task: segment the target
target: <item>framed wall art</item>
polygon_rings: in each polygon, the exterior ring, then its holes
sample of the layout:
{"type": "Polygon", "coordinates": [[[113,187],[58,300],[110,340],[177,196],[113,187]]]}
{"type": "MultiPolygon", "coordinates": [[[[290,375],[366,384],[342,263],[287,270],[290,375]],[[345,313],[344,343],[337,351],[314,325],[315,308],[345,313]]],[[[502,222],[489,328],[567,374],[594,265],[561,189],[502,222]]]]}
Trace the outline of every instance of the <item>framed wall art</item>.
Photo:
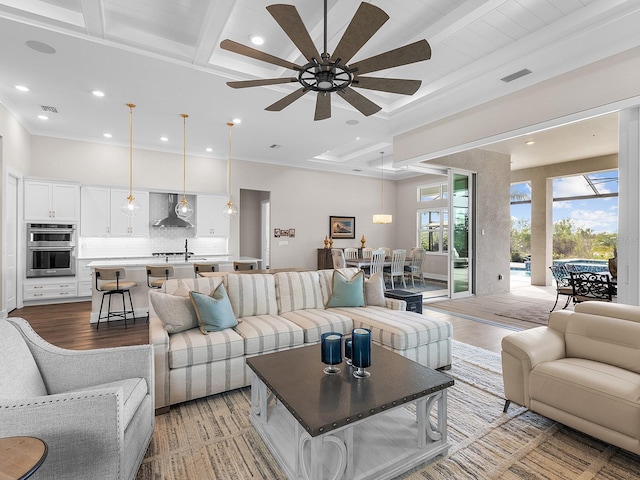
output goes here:
{"type": "Polygon", "coordinates": [[[347,216],[330,216],[330,237],[334,239],[355,239],[355,217],[347,216]]]}

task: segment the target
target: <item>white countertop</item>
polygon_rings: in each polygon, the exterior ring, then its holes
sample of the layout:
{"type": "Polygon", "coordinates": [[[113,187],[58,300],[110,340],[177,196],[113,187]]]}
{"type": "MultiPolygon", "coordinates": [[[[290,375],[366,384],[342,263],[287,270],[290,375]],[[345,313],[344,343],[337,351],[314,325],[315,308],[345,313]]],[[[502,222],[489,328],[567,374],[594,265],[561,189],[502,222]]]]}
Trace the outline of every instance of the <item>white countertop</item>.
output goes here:
{"type": "Polygon", "coordinates": [[[190,257],[186,262],[183,257],[143,257],[125,258],[103,259],[98,259],[91,262],[87,265],[89,268],[100,267],[114,267],[118,266],[129,267],[144,267],[147,265],[158,265],[167,264],[175,266],[183,265],[188,266],[198,263],[202,263],[209,262],[223,264],[229,264],[235,261],[256,261],[261,262],[261,259],[250,257],[241,257],[235,258],[229,255],[219,255],[203,256],[195,255],[190,257]]]}

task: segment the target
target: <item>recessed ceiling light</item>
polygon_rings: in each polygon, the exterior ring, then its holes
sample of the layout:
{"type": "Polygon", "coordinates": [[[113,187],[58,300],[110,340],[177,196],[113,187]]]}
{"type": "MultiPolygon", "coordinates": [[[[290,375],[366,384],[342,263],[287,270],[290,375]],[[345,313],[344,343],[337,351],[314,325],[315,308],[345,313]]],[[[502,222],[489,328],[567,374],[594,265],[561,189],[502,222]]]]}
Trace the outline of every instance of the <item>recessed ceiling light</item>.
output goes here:
{"type": "Polygon", "coordinates": [[[238,124],[242,123],[242,120],[239,118],[236,118],[232,119],[232,121],[234,124],[238,124]]]}
{"type": "Polygon", "coordinates": [[[30,40],[26,42],[26,45],[30,48],[41,53],[49,54],[53,54],[57,52],[56,51],[53,47],[42,42],[31,40],[30,40]]]}
{"type": "Polygon", "coordinates": [[[359,124],[359,121],[355,119],[350,119],[352,120],[347,120],[345,123],[348,125],[355,125],[359,124]]]}
{"type": "Polygon", "coordinates": [[[163,137],[165,136],[161,137],[160,136],[160,140],[164,142],[167,142],[168,141],[168,137],[163,137]]]}
{"type": "Polygon", "coordinates": [[[15,88],[20,91],[24,92],[28,92],[31,90],[27,87],[22,85],[16,85],[15,88]]]}
{"type": "Polygon", "coordinates": [[[42,120],[48,120],[49,118],[48,116],[44,115],[38,115],[38,118],[42,120]]]}
{"type": "Polygon", "coordinates": [[[257,45],[263,45],[265,41],[264,38],[258,35],[251,35],[249,38],[252,44],[257,45]]]}
{"type": "Polygon", "coordinates": [[[528,140],[527,142],[526,140],[526,145],[531,145],[535,144],[535,141],[533,140],[528,140]]]}
{"type": "Polygon", "coordinates": [[[94,90],[93,92],[92,90],[92,94],[97,97],[103,97],[105,96],[104,92],[98,90],[94,90]]]}
{"type": "Polygon", "coordinates": [[[211,152],[214,150],[210,147],[207,147],[206,150],[207,152],[211,152]]]}
{"type": "Polygon", "coordinates": [[[108,133],[104,133],[103,136],[106,138],[112,138],[112,134],[108,133]]]}

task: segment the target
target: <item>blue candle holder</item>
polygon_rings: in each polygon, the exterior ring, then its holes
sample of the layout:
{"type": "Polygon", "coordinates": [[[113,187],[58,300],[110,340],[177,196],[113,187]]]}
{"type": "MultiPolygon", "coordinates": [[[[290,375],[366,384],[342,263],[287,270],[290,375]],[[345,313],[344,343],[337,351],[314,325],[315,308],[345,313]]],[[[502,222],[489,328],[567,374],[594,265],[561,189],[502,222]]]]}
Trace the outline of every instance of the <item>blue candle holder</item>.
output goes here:
{"type": "Polygon", "coordinates": [[[354,377],[359,378],[365,378],[370,376],[369,372],[365,371],[365,368],[371,366],[371,349],[372,343],[371,332],[369,329],[357,328],[352,330],[352,365],[357,368],[353,373],[354,377]]]}
{"type": "Polygon", "coordinates": [[[350,366],[352,366],[352,359],[351,361],[352,353],[352,339],[350,338],[345,338],[345,352],[346,364],[350,366]]]}
{"type": "Polygon", "coordinates": [[[331,374],[340,373],[340,369],[334,366],[342,362],[342,334],[335,332],[329,332],[321,335],[321,358],[322,362],[328,365],[330,365],[323,370],[325,374],[331,374]]]}

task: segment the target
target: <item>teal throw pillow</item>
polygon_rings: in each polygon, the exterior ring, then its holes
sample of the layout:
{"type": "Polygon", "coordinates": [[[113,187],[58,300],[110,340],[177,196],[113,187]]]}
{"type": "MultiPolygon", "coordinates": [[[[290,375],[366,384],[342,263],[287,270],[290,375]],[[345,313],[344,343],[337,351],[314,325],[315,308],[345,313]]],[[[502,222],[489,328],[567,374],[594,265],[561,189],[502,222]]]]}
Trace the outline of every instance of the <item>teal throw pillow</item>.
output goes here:
{"type": "Polygon", "coordinates": [[[327,308],[336,307],[365,307],[364,284],[364,274],[361,270],[348,280],[339,270],[334,270],[332,290],[332,294],[327,304],[327,308]]]}
{"type": "Polygon", "coordinates": [[[226,291],[223,284],[220,284],[209,296],[198,292],[192,291],[189,292],[190,298],[196,313],[200,330],[204,334],[214,331],[219,331],[236,326],[238,322],[235,316],[226,291]]]}

